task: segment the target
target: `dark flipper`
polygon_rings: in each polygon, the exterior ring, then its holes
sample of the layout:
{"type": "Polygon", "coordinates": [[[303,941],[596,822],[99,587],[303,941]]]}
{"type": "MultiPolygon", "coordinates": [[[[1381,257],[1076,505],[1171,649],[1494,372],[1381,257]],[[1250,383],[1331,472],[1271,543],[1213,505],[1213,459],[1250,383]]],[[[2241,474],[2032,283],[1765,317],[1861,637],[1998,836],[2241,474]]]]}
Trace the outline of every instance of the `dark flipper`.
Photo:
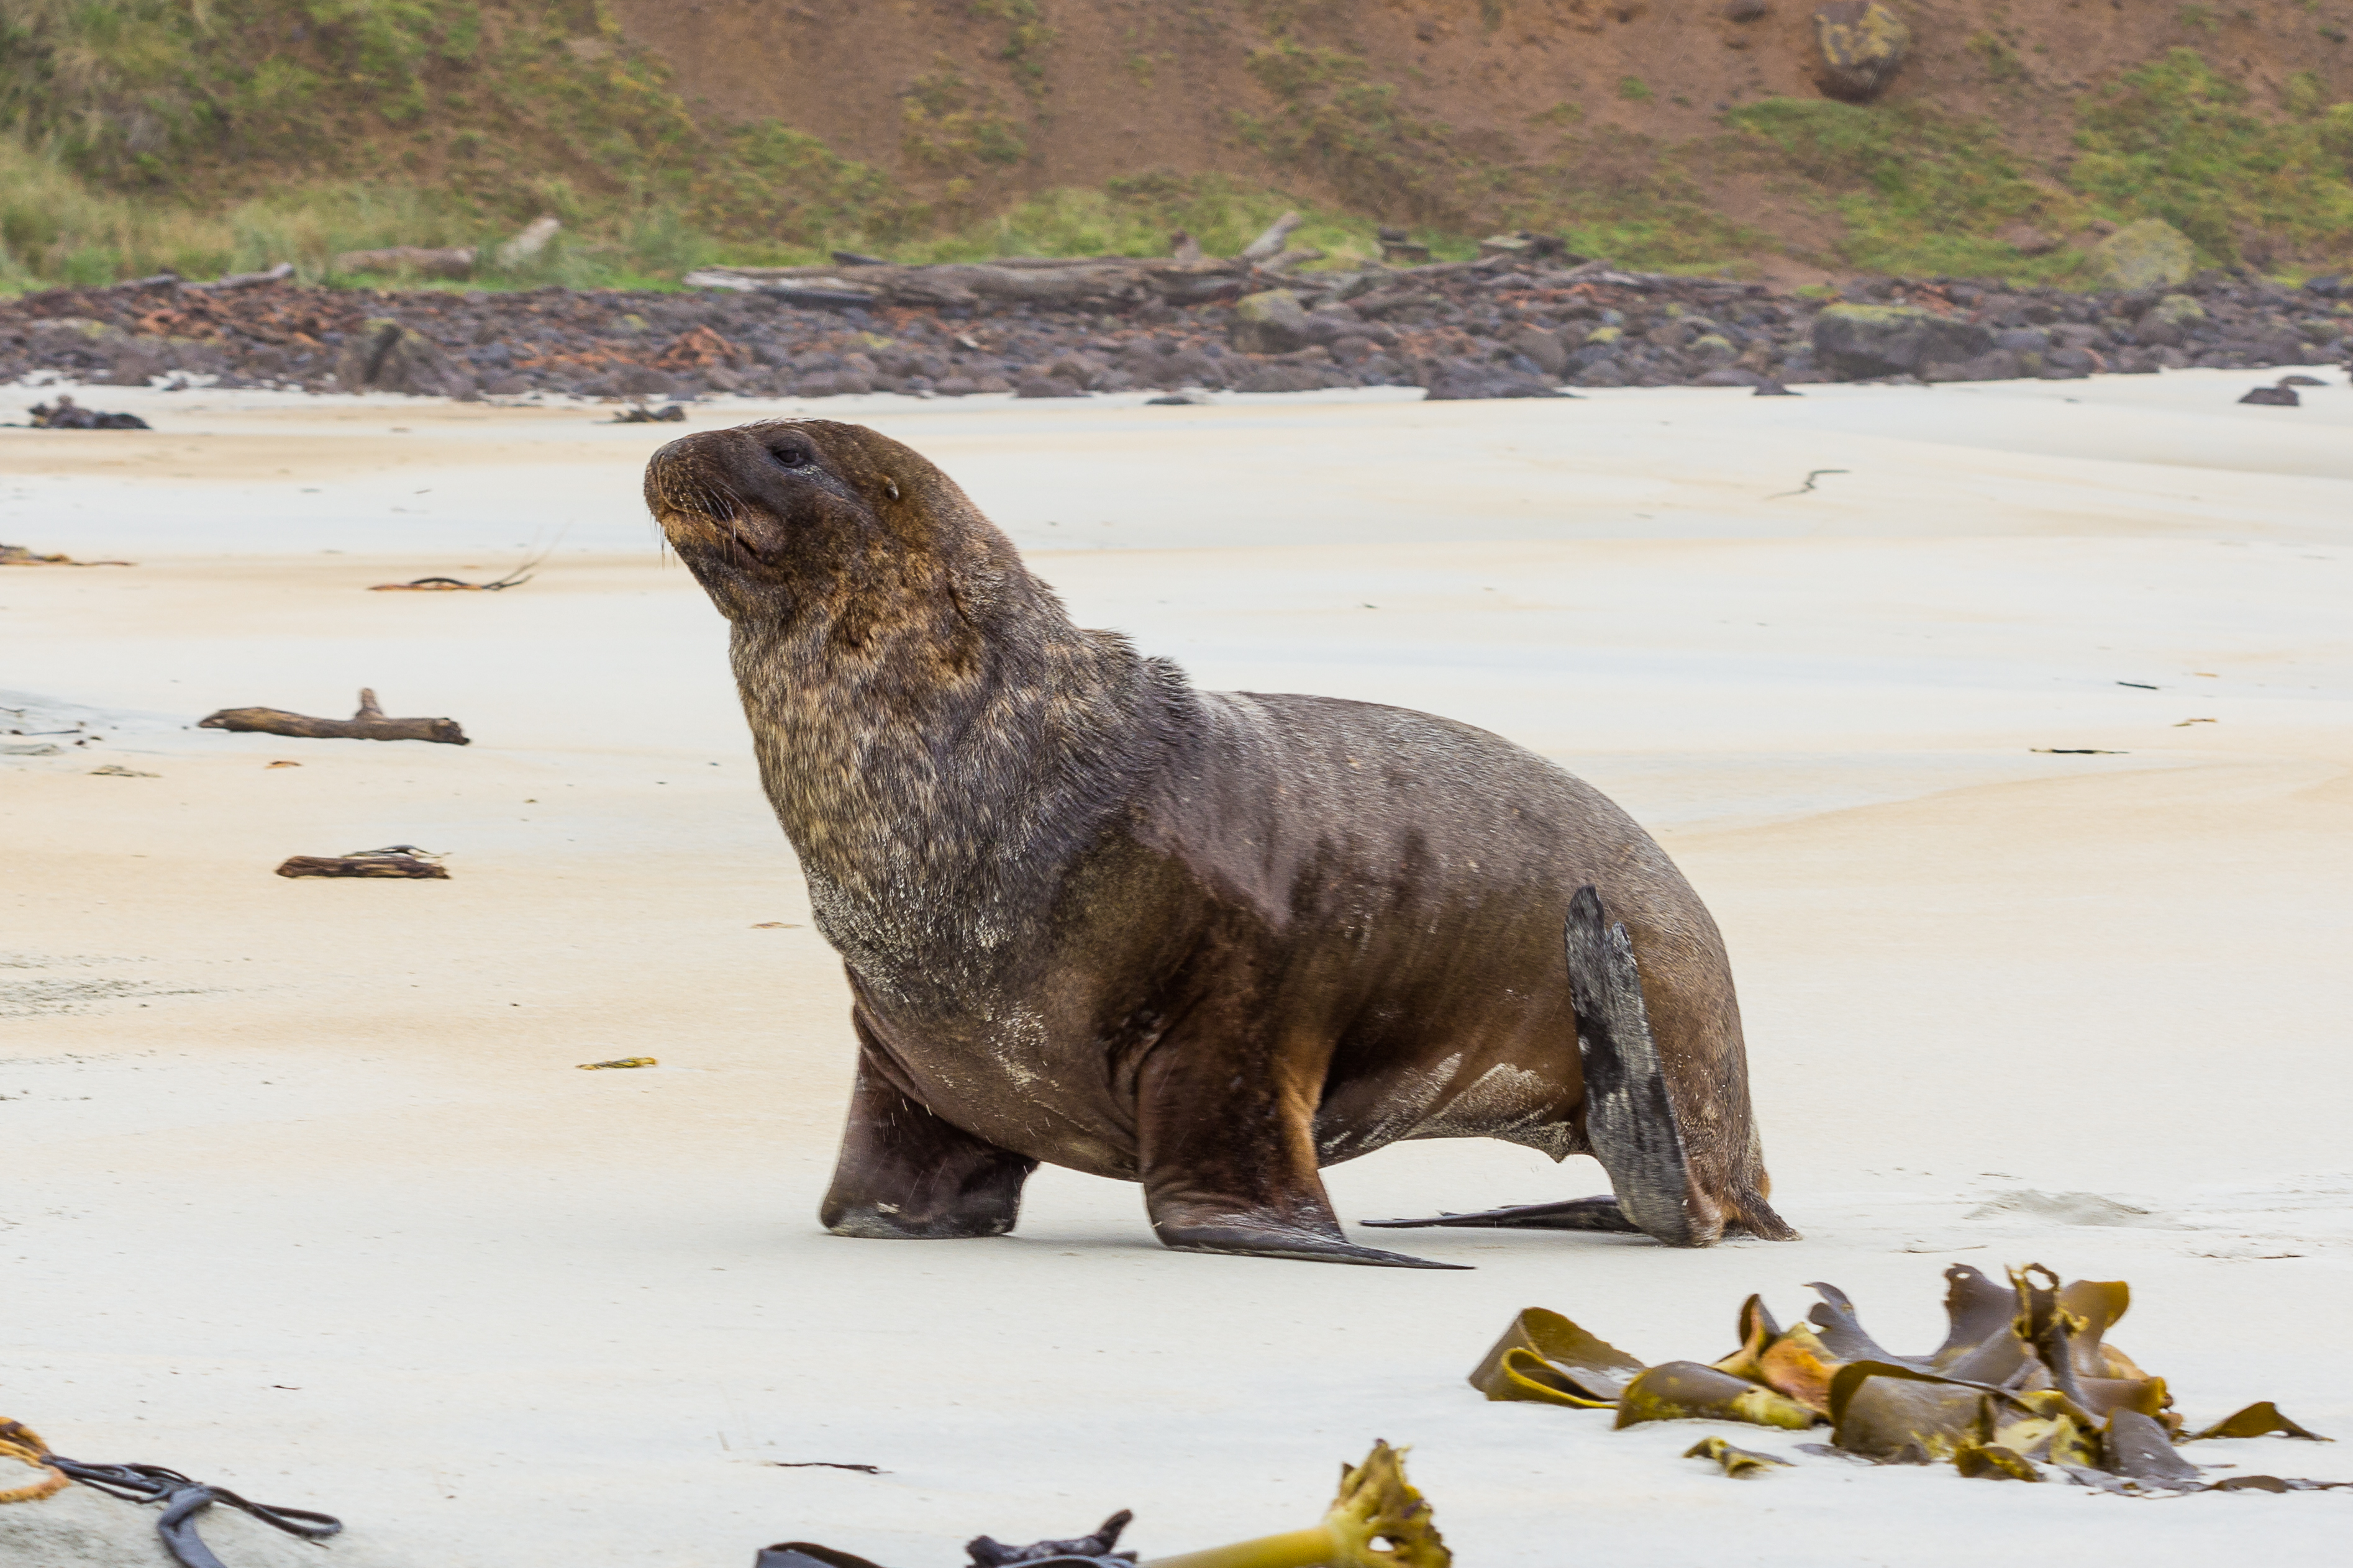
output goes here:
{"type": "Polygon", "coordinates": [[[1622,1212],[1640,1230],[1670,1246],[1704,1245],[1714,1237],[1703,1234],[1691,1209],[1689,1163],[1658,1048],[1651,1032],[1634,953],[1623,925],[1609,921],[1594,886],[1581,887],[1571,900],[1567,924],[1567,965],[1583,1069],[1588,1142],[1609,1176],[1622,1212]]]}
{"type": "Polygon", "coordinates": [[[1781,1220],[1753,1185],[1695,1205],[1690,1160],[1641,990],[1641,973],[1625,927],[1609,921],[1595,887],[1586,884],[1571,898],[1566,927],[1566,948],[1584,1084],[1587,1142],[1610,1177],[1615,1195],[1504,1207],[1487,1211],[1365,1223],[1381,1228],[1455,1227],[1523,1228],[1644,1234],[1671,1246],[1706,1246],[1724,1233],[1745,1233],[1768,1239],[1794,1239],[1798,1234],[1781,1220]]]}
{"type": "Polygon", "coordinates": [[[1366,1223],[1390,1228],[1446,1226],[1553,1229],[1646,1234],[1671,1246],[1702,1246],[1714,1237],[1703,1234],[1689,1208],[1689,1166],[1660,1056],[1649,1023],[1631,944],[1622,925],[1608,922],[1596,889],[1589,884],[1577,889],[1569,906],[1566,934],[1568,970],[1582,1064],[1588,1142],[1611,1179],[1615,1195],[1507,1207],[1473,1214],[1366,1223]]]}
{"type": "Polygon", "coordinates": [[[1254,1224],[1243,1218],[1225,1222],[1187,1225],[1155,1220],[1155,1228],[1164,1245],[1174,1250],[1217,1253],[1318,1262],[1431,1269],[1463,1269],[1468,1268],[1357,1246],[1337,1236],[1324,1236],[1314,1230],[1254,1224]]]}
{"type": "Polygon", "coordinates": [[[1370,1228],[1456,1227],[1515,1228],[1638,1234],[1641,1228],[1625,1216],[1615,1195],[1605,1195],[1551,1203],[1509,1206],[1466,1214],[1446,1214],[1426,1218],[1361,1222],[1370,1228]]]}

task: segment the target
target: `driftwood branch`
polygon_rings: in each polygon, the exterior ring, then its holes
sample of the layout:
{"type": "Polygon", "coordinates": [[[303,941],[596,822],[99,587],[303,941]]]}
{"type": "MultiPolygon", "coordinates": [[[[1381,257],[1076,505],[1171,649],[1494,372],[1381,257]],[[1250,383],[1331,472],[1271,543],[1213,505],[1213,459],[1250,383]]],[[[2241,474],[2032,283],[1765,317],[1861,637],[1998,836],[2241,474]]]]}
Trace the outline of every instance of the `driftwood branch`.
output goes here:
{"type": "Polygon", "coordinates": [[[290,280],[294,277],[295,268],[290,261],[280,261],[266,270],[226,275],[208,282],[182,282],[180,287],[195,291],[216,291],[231,290],[290,280]]]}
{"type": "Polygon", "coordinates": [[[412,845],[398,845],[375,850],[355,852],[341,857],[292,856],[276,869],[276,875],[288,878],[311,877],[433,879],[449,879],[450,873],[438,863],[438,856],[412,845]]]}
{"type": "Polygon", "coordinates": [[[1239,254],[1239,259],[1248,262],[1263,260],[1277,256],[1284,250],[1288,237],[1303,220],[1297,211],[1286,211],[1239,254]]]}
{"type": "Polygon", "coordinates": [[[361,689],[359,710],[351,720],[324,719],[267,708],[221,710],[198,721],[200,727],[238,731],[258,731],[298,738],[349,738],[385,741],[410,740],[462,745],[470,743],[459,723],[448,718],[394,718],[384,715],[372,688],[361,689]]]}
{"type": "Polygon", "coordinates": [[[904,266],[890,264],[825,268],[712,268],[687,274],[688,286],[771,293],[791,304],[964,307],[1023,303],[1065,309],[1125,306],[1157,299],[1177,303],[1238,284],[1248,264],[1209,259],[1094,258],[1020,258],[985,263],[904,266]]]}
{"type": "Polygon", "coordinates": [[[345,252],[333,257],[332,267],[336,273],[388,272],[409,267],[426,277],[462,279],[470,277],[477,260],[477,251],[471,247],[431,247],[403,246],[379,249],[345,252]]]}

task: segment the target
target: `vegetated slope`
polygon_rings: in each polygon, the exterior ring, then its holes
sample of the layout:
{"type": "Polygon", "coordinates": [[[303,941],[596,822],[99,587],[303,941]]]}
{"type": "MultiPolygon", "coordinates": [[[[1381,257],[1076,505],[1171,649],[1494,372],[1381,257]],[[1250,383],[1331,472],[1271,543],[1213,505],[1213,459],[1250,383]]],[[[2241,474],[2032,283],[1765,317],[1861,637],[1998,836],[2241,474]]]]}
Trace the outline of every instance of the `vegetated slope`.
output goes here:
{"type": "Polygon", "coordinates": [[[1460,233],[1519,222],[1575,231],[1586,247],[1661,262],[1782,250],[1825,265],[2019,259],[1999,231],[2022,223],[2061,237],[2148,195],[2218,260],[2337,259],[2353,241],[2353,205],[2312,211],[2306,176],[2343,182],[2353,122],[2337,116],[2333,138],[2294,133],[2353,96],[2353,2],[2279,0],[2255,8],[2095,0],[1893,0],[1914,31],[1914,55],[1883,99],[1866,108],[1829,101],[1819,85],[1811,0],[909,0],[885,5],[614,0],[624,36],[664,59],[697,115],[714,121],[775,117],[951,207],[986,211],[1049,188],[1214,173],[1293,187],[1353,212],[1460,233]]]}
{"type": "Polygon", "coordinates": [[[339,245],[478,242],[548,209],[604,247],[605,269],[664,274],[718,253],[751,260],[846,244],[921,257],[1015,247],[1155,249],[1177,226],[1221,244],[1293,200],[1318,209],[1311,241],[1363,252],[1374,223],[1404,223],[1440,245],[1518,225],[1564,232],[1577,248],[1639,264],[2066,277],[2094,226],[2156,213],[2191,233],[2208,260],[2289,268],[2341,264],[2353,249],[2353,0],[2273,0],[2258,8],[2098,0],[1888,0],[1912,25],[1914,56],[1878,103],[1835,103],[1816,84],[1810,0],[13,0],[0,11],[0,111],[16,133],[0,150],[0,280],[252,266],[290,256],[314,272],[339,245]]]}

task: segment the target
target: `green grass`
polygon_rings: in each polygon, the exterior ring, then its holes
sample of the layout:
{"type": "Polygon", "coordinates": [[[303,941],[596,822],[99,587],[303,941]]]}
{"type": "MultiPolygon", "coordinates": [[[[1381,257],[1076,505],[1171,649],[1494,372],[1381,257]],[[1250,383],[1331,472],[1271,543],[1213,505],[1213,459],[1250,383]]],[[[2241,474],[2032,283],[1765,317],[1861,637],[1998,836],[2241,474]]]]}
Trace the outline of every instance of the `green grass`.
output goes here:
{"type": "Polygon", "coordinates": [[[2121,78],[2081,108],[2072,182],[2112,220],[2159,216],[2189,236],[2210,262],[2236,262],[2251,236],[2276,237],[2303,251],[2345,257],[2353,242],[2353,103],[2323,104],[2314,79],[2291,79],[2285,98],[2286,119],[2268,119],[2250,108],[2246,90],[2221,75],[2196,51],[2180,48],[2121,78]]]}
{"type": "Polygon", "coordinates": [[[1998,237],[2003,228],[2024,221],[2062,233],[2079,225],[2083,204],[2031,179],[2022,162],[2004,147],[1993,122],[1943,116],[1913,102],[1864,106],[1815,100],[1771,99],[1731,110],[1724,119],[1766,169],[1797,176],[1833,206],[1844,222],[1841,258],[1862,269],[1891,273],[2052,279],[2073,269],[2078,259],[2069,254],[2029,258],[1998,237]]]}
{"type": "Polygon", "coordinates": [[[1375,81],[1362,57],[1282,38],[1249,55],[1247,68],[1277,102],[1272,113],[1236,116],[1237,131],[1278,166],[1296,169],[1328,184],[1346,205],[1388,221],[1409,221],[1459,227],[1470,221],[1472,174],[1452,148],[1451,128],[1409,112],[1394,84],[1375,81]]]}

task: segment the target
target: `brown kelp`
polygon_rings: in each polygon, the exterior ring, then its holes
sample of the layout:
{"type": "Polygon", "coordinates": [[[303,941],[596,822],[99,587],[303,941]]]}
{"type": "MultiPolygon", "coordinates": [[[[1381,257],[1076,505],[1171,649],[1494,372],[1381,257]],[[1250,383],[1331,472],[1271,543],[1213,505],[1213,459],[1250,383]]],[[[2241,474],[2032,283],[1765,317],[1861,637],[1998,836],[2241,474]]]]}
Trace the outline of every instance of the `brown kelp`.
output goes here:
{"type": "MultiPolygon", "coordinates": [[[[2063,1281],[2049,1268],[2034,1264],[2009,1270],[2007,1286],[1964,1264],[1946,1269],[1947,1332],[1935,1351],[1901,1356],[1879,1345],[1841,1289],[1819,1281],[1808,1321],[1783,1329],[1757,1295],[1745,1301],[1737,1316],[1738,1349],[1710,1364],[1681,1360],[1648,1365],[1557,1313],[1535,1308],[1521,1312],[1469,1378],[1490,1399],[1615,1410],[1617,1427],[1668,1419],[1719,1419],[1794,1430],[1829,1424],[1832,1442],[1804,1448],[1890,1464],[1951,1463],[1963,1476],[2037,1482],[2060,1478],[2116,1492],[2162,1494],[2212,1489],[2177,1445],[2200,1439],[2271,1435],[2326,1441],[2263,1401],[2200,1430],[2186,1434],[2163,1378],[2147,1373],[2105,1337],[2131,1304],[2124,1281],[2063,1281]]],[[[1719,1459],[1728,1475],[1765,1474],[1759,1459],[1712,1438],[1685,1456],[1719,1459]]],[[[2346,1484],[2242,1477],[2215,1484],[2228,1489],[2303,1490],[2346,1484]]]]}
{"type": "MultiPolygon", "coordinates": [[[[1451,1556],[1432,1521],[1430,1505],[1405,1478],[1402,1450],[1377,1440],[1364,1462],[1354,1466],[1343,1464],[1339,1489],[1323,1520],[1307,1529],[1143,1562],[1142,1568],[1449,1568],[1451,1556]]],[[[1136,1568],[1136,1552],[1113,1550],[1132,1514],[1122,1510],[1090,1536],[1011,1547],[984,1535],[966,1544],[971,1568],[1136,1568]]],[[[757,1556],[754,1568],[878,1568],[864,1559],[812,1542],[786,1542],[765,1548],[757,1556]]]]}

